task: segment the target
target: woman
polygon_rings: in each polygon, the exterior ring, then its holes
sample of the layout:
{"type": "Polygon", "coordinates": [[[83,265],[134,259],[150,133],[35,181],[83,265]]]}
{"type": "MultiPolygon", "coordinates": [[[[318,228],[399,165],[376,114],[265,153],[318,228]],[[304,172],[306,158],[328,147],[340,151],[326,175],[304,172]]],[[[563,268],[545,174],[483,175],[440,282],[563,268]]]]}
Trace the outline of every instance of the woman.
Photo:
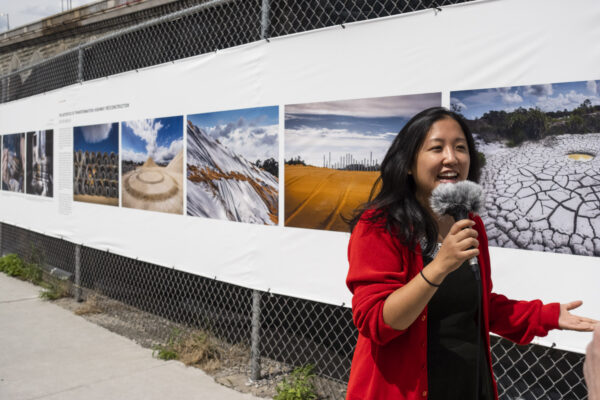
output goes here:
{"type": "Polygon", "coordinates": [[[474,215],[458,222],[447,216],[439,217],[430,210],[429,201],[432,190],[441,183],[452,183],[468,179],[476,182],[481,171],[472,136],[464,120],[457,114],[440,107],[426,109],[413,117],[395,138],[382,163],[377,195],[359,210],[351,223],[352,232],[348,252],[350,267],[346,283],[353,294],[353,315],[359,334],[352,365],[347,394],[347,400],[404,399],[497,399],[497,391],[491,367],[489,332],[494,332],[521,344],[529,343],[535,336],[545,336],[549,330],[557,328],[590,331],[597,321],[572,315],[569,311],[581,305],[579,301],[561,305],[557,303],[544,305],[541,301],[519,302],[491,292],[490,265],[486,235],[481,219],[474,215]],[[471,257],[477,257],[481,267],[480,280],[476,280],[467,264],[471,257]],[[481,284],[481,307],[477,301],[481,284]]]}

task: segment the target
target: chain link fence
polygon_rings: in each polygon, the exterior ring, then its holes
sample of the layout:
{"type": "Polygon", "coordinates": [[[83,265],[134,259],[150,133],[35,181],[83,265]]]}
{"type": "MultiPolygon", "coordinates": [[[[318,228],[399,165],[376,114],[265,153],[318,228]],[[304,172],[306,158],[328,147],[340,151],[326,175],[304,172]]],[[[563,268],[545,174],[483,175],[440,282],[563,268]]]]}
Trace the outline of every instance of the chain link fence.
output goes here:
{"type": "MultiPolygon", "coordinates": [[[[77,298],[95,296],[105,299],[104,311],[122,319],[107,326],[116,332],[134,337],[141,332],[145,335],[141,343],[148,346],[169,341],[175,329],[200,330],[241,351],[239,370],[255,380],[278,379],[295,366],[313,365],[317,375],[316,388],[322,398],[343,399],[357,335],[349,308],[325,304],[257,291],[86,247],[6,224],[0,224],[0,254],[16,253],[25,258],[41,259],[46,269],[58,268],[71,284],[71,294],[77,298]]],[[[463,2],[466,0],[408,0],[404,1],[370,0],[213,0],[179,2],[168,14],[110,34],[66,52],[0,77],[0,102],[8,102],[77,83],[282,35],[463,2]]],[[[583,355],[535,345],[519,346],[500,338],[492,338],[494,367],[501,399],[587,399],[587,394],[582,374],[583,355]]]]}
{"type": "MultiPolygon", "coordinates": [[[[228,346],[238,349],[238,371],[257,380],[277,380],[297,366],[313,365],[317,376],[315,383],[318,394],[325,399],[344,399],[357,332],[352,323],[351,309],[258,291],[97,250],[6,224],[0,224],[0,250],[2,254],[15,253],[26,259],[41,259],[47,272],[56,267],[69,279],[72,296],[100,296],[112,304],[103,310],[110,314],[120,314],[121,322],[109,324],[108,329],[137,339],[142,332],[147,341],[139,340],[141,344],[148,346],[169,341],[175,329],[202,330],[228,346]]],[[[566,399],[587,399],[587,391],[583,378],[583,355],[535,345],[519,346],[500,338],[492,337],[493,366],[501,400],[566,399]]]]}
{"type": "MultiPolygon", "coordinates": [[[[117,20],[111,25],[110,20],[94,25],[104,36],[32,65],[27,66],[0,77],[0,103],[12,101],[77,83],[206,53],[222,49],[269,38],[336,25],[465,2],[470,0],[310,0],[189,0],[172,3],[160,9],[168,14],[107,34],[106,30],[118,23],[123,24],[117,20]],[[180,9],[184,5],[189,7],[180,9]]],[[[13,46],[6,46],[2,51],[14,51],[13,46]]],[[[91,27],[81,34],[88,34],[91,27]]],[[[141,14],[140,19],[148,17],[141,14]]]]}

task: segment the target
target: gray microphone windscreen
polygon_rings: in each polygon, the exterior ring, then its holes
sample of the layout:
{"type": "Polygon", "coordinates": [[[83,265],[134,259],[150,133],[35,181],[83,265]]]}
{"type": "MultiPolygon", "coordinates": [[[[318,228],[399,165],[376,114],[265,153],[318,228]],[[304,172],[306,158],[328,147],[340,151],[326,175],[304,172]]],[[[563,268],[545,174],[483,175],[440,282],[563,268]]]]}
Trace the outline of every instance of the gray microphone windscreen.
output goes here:
{"type": "Polygon", "coordinates": [[[455,183],[447,183],[439,184],[433,191],[430,200],[430,204],[433,211],[439,215],[452,215],[456,220],[466,218],[466,213],[471,212],[477,212],[481,208],[483,200],[482,199],[483,192],[481,186],[471,181],[462,181],[455,183]],[[460,212],[460,215],[457,216],[456,212],[460,212]]]}

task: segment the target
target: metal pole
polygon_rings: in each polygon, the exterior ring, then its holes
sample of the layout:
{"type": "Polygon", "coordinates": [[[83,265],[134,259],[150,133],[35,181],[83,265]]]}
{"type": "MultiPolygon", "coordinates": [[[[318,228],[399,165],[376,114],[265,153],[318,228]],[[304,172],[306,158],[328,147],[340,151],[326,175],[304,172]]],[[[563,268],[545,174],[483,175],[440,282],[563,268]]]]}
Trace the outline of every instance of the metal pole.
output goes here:
{"type": "Polygon", "coordinates": [[[262,13],[261,24],[261,39],[266,39],[268,38],[270,23],[269,15],[270,13],[270,0],[262,0],[261,15],[262,13]]]}
{"type": "Polygon", "coordinates": [[[252,296],[253,300],[252,305],[251,350],[251,380],[256,381],[260,379],[261,372],[260,359],[260,323],[261,295],[259,290],[253,290],[252,296]]]}
{"type": "Polygon", "coordinates": [[[3,237],[2,233],[3,229],[3,223],[0,222],[0,257],[3,256],[3,237]]]}
{"type": "Polygon", "coordinates": [[[78,76],[77,80],[80,84],[83,80],[83,63],[84,51],[83,47],[79,47],[78,52],[78,76]]]}
{"type": "Polygon", "coordinates": [[[80,258],[81,250],[81,245],[77,244],[75,246],[75,298],[77,302],[82,302],[81,293],[81,256],[80,258]]]}

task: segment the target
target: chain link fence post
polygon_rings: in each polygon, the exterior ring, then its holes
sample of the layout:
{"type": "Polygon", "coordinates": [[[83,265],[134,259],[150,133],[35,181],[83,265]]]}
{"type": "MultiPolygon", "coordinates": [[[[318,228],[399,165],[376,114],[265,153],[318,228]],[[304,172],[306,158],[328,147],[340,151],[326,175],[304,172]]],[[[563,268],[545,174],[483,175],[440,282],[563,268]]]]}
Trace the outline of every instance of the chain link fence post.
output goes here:
{"type": "Polygon", "coordinates": [[[0,257],[3,256],[3,237],[2,232],[4,223],[0,222],[0,257]]]}
{"type": "Polygon", "coordinates": [[[270,0],[262,0],[261,13],[261,39],[266,39],[268,38],[270,23],[270,0]]]}
{"type": "Polygon", "coordinates": [[[260,379],[261,372],[260,359],[260,324],[261,302],[261,293],[257,290],[252,290],[252,309],[251,332],[251,380],[256,381],[260,379]]]}
{"type": "Polygon", "coordinates": [[[79,83],[83,82],[83,66],[84,48],[79,46],[78,51],[78,57],[77,82],[79,83]]]}
{"type": "Polygon", "coordinates": [[[82,302],[81,291],[81,256],[80,258],[81,252],[81,245],[76,243],[75,248],[75,275],[74,279],[75,287],[75,298],[77,302],[82,302]]]}

